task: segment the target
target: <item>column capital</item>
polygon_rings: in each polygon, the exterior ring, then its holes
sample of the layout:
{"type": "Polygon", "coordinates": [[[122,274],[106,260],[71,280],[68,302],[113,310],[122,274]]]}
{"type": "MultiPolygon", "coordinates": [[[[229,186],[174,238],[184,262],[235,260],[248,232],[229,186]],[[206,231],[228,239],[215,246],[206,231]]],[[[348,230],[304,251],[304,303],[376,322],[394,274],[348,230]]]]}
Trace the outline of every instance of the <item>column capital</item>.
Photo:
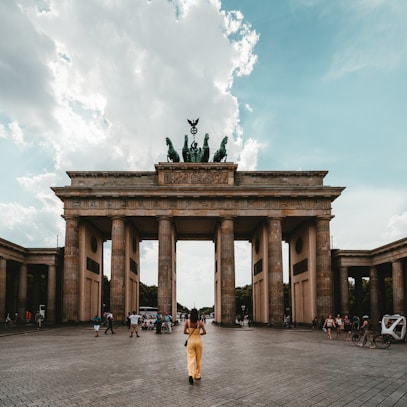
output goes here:
{"type": "Polygon", "coordinates": [[[64,215],[66,214],[62,215],[62,218],[66,221],[70,220],[69,221],[75,220],[78,221],[79,219],[79,217],[75,215],[64,215]]]}
{"type": "Polygon", "coordinates": [[[121,220],[125,219],[125,216],[121,215],[113,215],[112,217],[111,215],[111,220],[121,220]]]}
{"type": "Polygon", "coordinates": [[[221,216],[218,218],[222,221],[226,221],[228,220],[234,222],[234,221],[236,217],[237,216],[221,216]]]}
{"type": "Polygon", "coordinates": [[[267,222],[276,221],[282,221],[284,217],[282,216],[269,216],[266,218],[267,222]]]}
{"type": "Polygon", "coordinates": [[[334,217],[334,216],[330,214],[325,214],[327,215],[318,215],[316,218],[317,221],[331,221],[334,217]]]}
{"type": "Polygon", "coordinates": [[[169,215],[157,215],[156,217],[158,221],[163,220],[167,220],[171,221],[173,220],[173,216],[169,215]]]}

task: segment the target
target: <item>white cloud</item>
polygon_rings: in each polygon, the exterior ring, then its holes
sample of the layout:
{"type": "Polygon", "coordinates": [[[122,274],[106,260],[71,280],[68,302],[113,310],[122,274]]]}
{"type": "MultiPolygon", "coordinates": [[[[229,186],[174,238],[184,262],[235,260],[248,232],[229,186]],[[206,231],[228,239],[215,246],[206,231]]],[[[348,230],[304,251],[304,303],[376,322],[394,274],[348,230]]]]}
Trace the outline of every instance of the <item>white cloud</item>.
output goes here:
{"type": "MultiPolygon", "coordinates": [[[[186,120],[200,117],[198,143],[202,143],[204,134],[209,132],[211,152],[215,152],[224,136],[229,136],[228,159],[237,160],[244,142],[239,124],[238,102],[229,89],[235,75],[249,75],[257,58],[252,51],[258,38],[242,17],[221,12],[219,1],[122,1],[119,6],[116,2],[82,1],[46,1],[20,0],[0,3],[0,35],[8,40],[0,44],[2,59],[0,66],[0,110],[8,120],[7,128],[1,123],[0,138],[20,145],[24,143],[37,146],[47,152],[46,157],[53,156],[53,162],[44,163],[43,168],[51,169],[52,173],[37,174],[29,169],[18,181],[32,197],[32,206],[27,207],[11,204],[2,196],[3,205],[12,211],[17,223],[29,213],[31,218],[20,235],[5,234],[23,245],[38,238],[38,246],[52,240],[60,230],[62,206],[49,188],[66,180],[65,170],[152,170],[155,162],[166,161],[165,136],[171,137],[175,147],[181,151],[184,135],[190,130],[186,120]]],[[[32,157],[21,157],[28,164],[32,157]]],[[[6,221],[1,218],[2,230],[6,221]]]]}
{"type": "Polygon", "coordinates": [[[257,141],[251,138],[246,141],[240,154],[240,158],[238,162],[239,170],[244,170],[248,171],[257,169],[257,161],[258,153],[262,145],[257,141]]]}
{"type": "Polygon", "coordinates": [[[392,215],[388,223],[388,236],[389,240],[396,240],[405,237],[407,234],[407,210],[399,215],[392,215]]]}
{"type": "Polygon", "coordinates": [[[10,134],[11,132],[11,137],[14,142],[19,145],[23,145],[24,143],[23,131],[22,130],[17,122],[13,122],[9,124],[10,134]]]}
{"type": "Polygon", "coordinates": [[[249,105],[251,104],[246,103],[248,104],[245,104],[245,109],[251,113],[253,112],[253,108],[249,105]]]}
{"type": "Polygon", "coordinates": [[[331,222],[331,234],[333,237],[333,248],[360,250],[370,250],[398,239],[405,237],[407,233],[406,211],[407,201],[407,191],[382,188],[367,187],[362,185],[355,185],[346,189],[341,196],[334,201],[332,213],[336,216],[331,222]]]}
{"type": "Polygon", "coordinates": [[[0,124],[0,138],[4,138],[3,139],[7,138],[7,132],[5,127],[1,122],[0,124]]]}
{"type": "Polygon", "coordinates": [[[16,203],[0,203],[0,211],[2,215],[1,233],[2,237],[19,244],[22,244],[27,247],[57,247],[57,241],[63,245],[63,240],[65,225],[61,217],[56,217],[56,213],[52,209],[45,207],[38,209],[33,206],[25,207],[16,203]]]}

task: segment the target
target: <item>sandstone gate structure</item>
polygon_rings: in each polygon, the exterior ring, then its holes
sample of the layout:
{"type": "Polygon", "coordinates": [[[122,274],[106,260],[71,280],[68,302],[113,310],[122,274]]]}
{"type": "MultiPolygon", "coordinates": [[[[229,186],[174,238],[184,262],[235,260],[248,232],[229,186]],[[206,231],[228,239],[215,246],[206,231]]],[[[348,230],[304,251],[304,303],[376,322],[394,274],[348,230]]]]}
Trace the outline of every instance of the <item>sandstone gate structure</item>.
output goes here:
{"type": "Polygon", "coordinates": [[[103,260],[102,242],[110,238],[112,242],[111,280],[110,304],[117,320],[124,320],[128,310],[139,307],[138,297],[140,260],[139,245],[142,240],[158,240],[158,306],[161,311],[176,315],[176,242],[180,240],[210,240],[214,242],[214,265],[215,321],[225,326],[235,324],[235,240],[245,240],[252,243],[253,321],[277,326],[282,324],[284,315],[282,241],[289,242],[290,271],[293,318],[299,323],[309,323],[315,315],[326,315],[334,311],[330,240],[331,204],[345,188],[325,186],[323,181],[327,171],[237,171],[237,163],[157,163],[154,171],[133,172],[68,172],[72,185],[51,188],[64,203],[64,216],[66,223],[63,288],[63,321],[88,321],[100,310],[103,260]]]}

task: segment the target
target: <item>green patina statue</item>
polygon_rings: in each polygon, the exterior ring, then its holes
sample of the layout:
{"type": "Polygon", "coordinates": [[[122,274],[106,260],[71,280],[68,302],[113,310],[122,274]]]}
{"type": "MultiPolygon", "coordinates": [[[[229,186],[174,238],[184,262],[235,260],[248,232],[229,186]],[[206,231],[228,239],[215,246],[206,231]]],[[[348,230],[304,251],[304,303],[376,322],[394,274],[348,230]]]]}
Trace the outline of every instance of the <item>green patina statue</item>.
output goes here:
{"type": "Polygon", "coordinates": [[[167,162],[171,161],[174,162],[179,162],[180,160],[179,154],[178,154],[174,148],[171,140],[167,137],[166,140],[166,144],[168,145],[167,162]]]}
{"type": "Polygon", "coordinates": [[[203,147],[200,148],[195,140],[192,142],[190,147],[188,147],[188,137],[186,134],[184,140],[184,145],[182,150],[182,154],[184,162],[209,162],[209,151],[210,151],[208,142],[209,138],[209,134],[205,134],[203,147]]]}
{"type": "MultiPolygon", "coordinates": [[[[193,121],[187,120],[191,127],[191,132],[194,136],[194,140],[189,147],[188,136],[185,134],[184,143],[182,150],[182,156],[185,163],[198,163],[209,162],[210,149],[208,143],[209,135],[205,134],[202,148],[200,148],[195,140],[195,135],[198,131],[196,127],[199,119],[193,121]]],[[[220,149],[216,151],[212,162],[220,162],[223,158],[227,159],[226,146],[228,137],[224,137],[220,145],[220,149]]],[[[180,158],[171,141],[167,136],[166,143],[168,147],[167,160],[169,162],[180,162],[180,158]]]]}

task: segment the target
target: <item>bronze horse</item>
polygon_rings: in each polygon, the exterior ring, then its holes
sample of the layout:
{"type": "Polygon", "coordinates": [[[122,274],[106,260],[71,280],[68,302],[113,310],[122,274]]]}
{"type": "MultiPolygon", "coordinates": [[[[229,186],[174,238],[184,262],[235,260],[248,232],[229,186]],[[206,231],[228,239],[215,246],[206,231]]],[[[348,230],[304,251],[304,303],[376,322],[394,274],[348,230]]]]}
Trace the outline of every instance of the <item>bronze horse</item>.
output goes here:
{"type": "Polygon", "coordinates": [[[169,147],[168,148],[167,158],[167,162],[171,162],[169,161],[175,162],[179,162],[180,160],[179,154],[175,150],[171,141],[167,136],[166,139],[166,143],[169,147]]]}
{"type": "Polygon", "coordinates": [[[228,141],[228,137],[226,136],[225,136],[222,141],[219,149],[215,152],[213,160],[215,162],[220,162],[224,157],[225,159],[226,162],[227,154],[225,146],[226,145],[228,141]]]}

